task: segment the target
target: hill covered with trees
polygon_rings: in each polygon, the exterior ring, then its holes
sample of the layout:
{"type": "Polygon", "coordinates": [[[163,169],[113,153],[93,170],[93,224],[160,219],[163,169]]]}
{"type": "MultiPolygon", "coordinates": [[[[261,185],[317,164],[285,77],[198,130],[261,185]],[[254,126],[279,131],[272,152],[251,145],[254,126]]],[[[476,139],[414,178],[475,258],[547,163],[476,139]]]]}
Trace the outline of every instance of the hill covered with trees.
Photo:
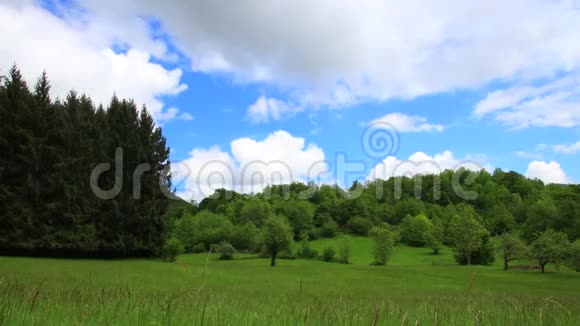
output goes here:
{"type": "MultiPolygon", "coordinates": [[[[334,186],[297,183],[269,186],[262,193],[245,195],[221,189],[198,204],[175,211],[172,235],[182,242],[187,253],[208,250],[212,244],[228,241],[239,251],[258,252],[263,249],[259,240],[262,229],[271,216],[282,216],[289,224],[293,240],[300,242],[346,233],[367,236],[376,226],[391,231],[394,243],[399,241],[409,245],[430,247],[435,254],[445,245],[455,248],[456,261],[463,264],[490,264],[494,261],[496,249],[489,239],[503,235],[507,247],[512,239],[522,245],[532,244],[548,231],[553,231],[558,239],[565,237],[567,242],[580,238],[580,187],[576,185],[544,185],[540,180],[531,180],[516,172],[504,172],[498,169],[493,172],[449,171],[436,175],[425,175],[377,180],[363,184],[356,182],[347,190],[334,186]],[[470,192],[470,196],[458,195],[453,187],[453,176],[461,175],[463,180],[472,180],[463,186],[461,191],[470,192]]],[[[518,249],[518,257],[522,259],[523,251],[518,249]]]]}

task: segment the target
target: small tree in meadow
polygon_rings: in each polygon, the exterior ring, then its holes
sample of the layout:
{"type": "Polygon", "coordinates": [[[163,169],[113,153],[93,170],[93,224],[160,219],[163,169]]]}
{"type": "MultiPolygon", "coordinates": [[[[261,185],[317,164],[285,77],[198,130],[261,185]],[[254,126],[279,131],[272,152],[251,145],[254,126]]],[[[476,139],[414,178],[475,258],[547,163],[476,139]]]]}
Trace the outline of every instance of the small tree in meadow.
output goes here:
{"type": "Polygon", "coordinates": [[[175,262],[178,256],[184,253],[184,248],[180,241],[177,239],[173,238],[169,240],[168,240],[163,248],[163,250],[162,254],[164,259],[170,262],[175,262]]]}
{"type": "Polygon", "coordinates": [[[374,242],[373,249],[373,255],[375,260],[373,264],[376,265],[385,265],[390,258],[392,254],[394,243],[391,232],[387,228],[381,227],[373,227],[369,233],[372,238],[374,242]]]}
{"type": "Polygon", "coordinates": [[[552,229],[548,229],[539,235],[537,239],[532,242],[529,248],[528,253],[529,258],[536,260],[541,268],[541,272],[545,273],[545,265],[549,263],[558,263],[564,261],[568,254],[570,249],[570,245],[566,233],[555,231],[552,229]]]}
{"type": "Polygon", "coordinates": [[[218,244],[212,246],[215,252],[220,254],[219,259],[222,260],[229,260],[233,259],[233,256],[235,252],[235,248],[228,242],[227,241],[223,241],[218,244]]]}
{"type": "Polygon", "coordinates": [[[499,238],[499,242],[497,250],[503,259],[504,263],[504,270],[509,270],[509,262],[514,260],[521,259],[524,254],[526,249],[523,243],[519,239],[508,233],[503,233],[499,238]]]}
{"type": "Polygon", "coordinates": [[[330,262],[334,260],[336,252],[334,248],[330,246],[329,246],[324,249],[321,257],[323,261],[330,262]]]}
{"type": "Polygon", "coordinates": [[[271,266],[275,266],[278,254],[284,251],[292,251],[293,233],[291,228],[287,221],[283,217],[277,216],[271,216],[266,220],[262,229],[262,233],[261,242],[265,250],[271,257],[271,266]]]}
{"type": "Polygon", "coordinates": [[[471,264],[473,256],[484,244],[484,240],[489,238],[489,233],[478,221],[475,217],[469,214],[464,215],[459,215],[454,217],[449,226],[449,235],[454,247],[456,259],[460,263],[464,261],[467,265],[471,264]]]}
{"type": "Polygon", "coordinates": [[[443,247],[443,232],[441,227],[437,225],[433,225],[425,232],[424,237],[427,247],[431,248],[433,254],[438,255],[443,247]]]}
{"type": "Polygon", "coordinates": [[[339,262],[343,264],[348,264],[351,254],[352,250],[352,246],[351,242],[349,238],[345,236],[343,236],[338,240],[338,244],[337,246],[338,250],[339,262]]]}

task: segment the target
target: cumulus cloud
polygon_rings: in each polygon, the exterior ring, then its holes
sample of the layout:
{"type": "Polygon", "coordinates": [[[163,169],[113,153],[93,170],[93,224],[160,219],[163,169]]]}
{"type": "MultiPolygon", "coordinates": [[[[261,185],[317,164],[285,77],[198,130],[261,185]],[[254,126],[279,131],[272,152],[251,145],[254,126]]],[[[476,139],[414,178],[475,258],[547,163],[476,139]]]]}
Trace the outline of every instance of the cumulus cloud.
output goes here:
{"type": "Polygon", "coordinates": [[[217,147],[206,149],[195,149],[190,153],[189,158],[172,164],[172,171],[176,185],[181,184],[185,190],[180,191],[179,195],[185,198],[199,200],[212,194],[215,189],[222,188],[230,189],[243,193],[261,192],[267,184],[283,184],[298,180],[315,179],[325,174],[328,170],[323,151],[314,144],[306,144],[304,138],[295,137],[285,131],[281,130],[268,135],[264,140],[257,140],[249,138],[240,138],[230,142],[231,152],[226,152],[217,147]]]}
{"type": "Polygon", "coordinates": [[[525,176],[532,179],[539,179],[546,183],[558,183],[562,184],[569,183],[569,178],[568,178],[558,162],[554,161],[550,161],[549,163],[542,161],[533,161],[529,163],[525,176]]]}
{"type": "Polygon", "coordinates": [[[398,132],[418,132],[443,131],[445,127],[439,124],[433,124],[427,123],[427,119],[423,117],[414,115],[408,115],[401,113],[390,113],[371,122],[370,125],[380,126],[382,124],[387,124],[393,128],[398,132]]]}
{"type": "Polygon", "coordinates": [[[519,129],[534,126],[546,127],[550,126],[565,127],[572,127],[580,125],[580,71],[571,75],[545,83],[540,86],[517,86],[492,92],[476,105],[474,112],[476,116],[480,118],[487,115],[491,115],[497,120],[513,128],[519,129]]]}
{"type": "Polygon", "coordinates": [[[176,109],[164,110],[163,96],[178,94],[186,89],[186,85],[180,82],[182,74],[181,69],[166,69],[161,65],[152,61],[152,53],[162,56],[166,52],[164,47],[137,32],[124,36],[132,38],[131,42],[140,47],[129,47],[123,54],[112,51],[113,31],[105,31],[99,22],[87,21],[84,25],[62,19],[29,2],[0,2],[0,30],[7,32],[0,33],[0,71],[6,72],[13,63],[17,63],[28,83],[33,84],[42,71],[46,70],[52,84],[52,96],[63,98],[69,90],[73,89],[81,93],[86,93],[99,103],[108,103],[114,93],[121,98],[133,98],[139,105],[146,104],[150,112],[157,121],[166,121],[169,116],[178,117],[176,109]]]}
{"type": "Polygon", "coordinates": [[[402,176],[411,176],[425,174],[437,174],[447,170],[455,170],[462,168],[473,171],[479,171],[483,169],[491,171],[492,167],[481,157],[475,157],[467,156],[462,160],[455,158],[451,151],[445,151],[431,156],[422,152],[417,152],[409,156],[408,160],[402,160],[394,156],[388,156],[380,163],[375,166],[370,172],[367,180],[383,179],[385,180],[391,177],[402,176]]]}
{"type": "Polygon", "coordinates": [[[554,145],[553,148],[555,152],[566,154],[574,154],[578,152],[580,152],[580,141],[575,142],[577,143],[568,144],[564,144],[554,145]]]}
{"type": "MultiPolygon", "coordinates": [[[[572,71],[580,67],[580,46],[577,41],[577,32],[580,28],[580,12],[571,1],[518,0],[512,1],[493,0],[482,2],[455,0],[433,1],[367,1],[315,2],[303,0],[266,4],[259,0],[236,2],[208,1],[143,1],[81,0],[82,5],[98,18],[120,27],[133,22],[135,17],[156,17],[181,51],[191,59],[193,70],[209,73],[225,73],[242,82],[263,82],[287,92],[294,102],[307,106],[344,106],[363,100],[386,100],[392,98],[411,98],[422,95],[482,86],[491,81],[531,80],[551,76],[555,73],[572,71]]],[[[522,119],[508,116],[507,120],[522,119]]]]}

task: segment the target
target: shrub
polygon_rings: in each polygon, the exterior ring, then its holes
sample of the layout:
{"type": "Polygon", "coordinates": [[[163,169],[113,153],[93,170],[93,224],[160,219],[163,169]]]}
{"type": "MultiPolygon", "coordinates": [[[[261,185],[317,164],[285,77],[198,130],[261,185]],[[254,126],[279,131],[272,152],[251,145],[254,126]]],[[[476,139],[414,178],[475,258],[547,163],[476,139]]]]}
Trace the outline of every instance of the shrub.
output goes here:
{"type": "Polygon", "coordinates": [[[351,255],[352,249],[352,245],[350,241],[350,239],[345,236],[343,236],[338,242],[338,250],[339,262],[344,264],[348,264],[349,263],[349,259],[351,255]]]}
{"type": "Polygon", "coordinates": [[[320,232],[320,236],[325,237],[335,237],[338,231],[338,226],[334,220],[331,220],[327,221],[319,228],[320,232]]]}
{"type": "Polygon", "coordinates": [[[374,242],[373,251],[373,255],[375,260],[372,265],[385,265],[390,258],[392,254],[394,243],[391,232],[387,228],[381,227],[374,227],[370,232],[370,236],[372,237],[374,242]]]}
{"type": "Polygon", "coordinates": [[[308,242],[307,241],[303,241],[300,248],[299,248],[297,252],[297,256],[302,258],[311,259],[318,257],[318,253],[316,249],[311,248],[308,242]]]}
{"type": "Polygon", "coordinates": [[[335,254],[335,250],[333,247],[329,246],[325,248],[322,254],[322,260],[328,262],[330,262],[334,260],[335,254]]]}
{"type": "Polygon", "coordinates": [[[408,215],[403,219],[400,227],[401,233],[401,241],[408,244],[412,246],[424,246],[427,242],[425,235],[433,226],[430,220],[423,214],[418,214],[420,215],[414,216],[408,215]]]}
{"type": "Polygon", "coordinates": [[[427,247],[431,248],[433,254],[438,255],[440,251],[443,247],[443,233],[442,228],[437,225],[432,225],[434,226],[430,227],[424,235],[427,247]]]}
{"type": "Polygon", "coordinates": [[[184,248],[180,241],[178,239],[173,238],[169,240],[168,240],[163,248],[163,253],[162,251],[163,258],[167,261],[171,262],[175,262],[178,256],[184,253],[184,248]]]}
{"type": "Polygon", "coordinates": [[[235,248],[228,242],[227,241],[223,241],[220,243],[211,247],[213,247],[215,252],[220,254],[219,259],[222,260],[229,260],[233,259],[233,256],[235,252],[235,248]]]}
{"type": "Polygon", "coordinates": [[[367,236],[369,231],[372,227],[372,223],[370,219],[362,217],[356,216],[358,217],[354,217],[348,221],[347,226],[348,229],[351,233],[359,235],[367,236]]]}

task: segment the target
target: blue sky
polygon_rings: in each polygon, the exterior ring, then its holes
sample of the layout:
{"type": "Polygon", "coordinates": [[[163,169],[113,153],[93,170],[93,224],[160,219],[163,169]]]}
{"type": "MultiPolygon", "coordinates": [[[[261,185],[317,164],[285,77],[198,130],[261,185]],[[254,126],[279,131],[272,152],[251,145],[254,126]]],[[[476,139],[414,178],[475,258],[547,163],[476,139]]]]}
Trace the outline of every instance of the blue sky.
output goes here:
{"type": "MultiPolygon", "coordinates": [[[[199,171],[216,159],[224,165],[211,170],[219,174],[229,168],[222,185],[241,191],[258,190],[271,181],[245,181],[241,171],[253,162],[283,161],[290,172],[283,180],[307,180],[315,162],[326,161],[326,165],[313,171],[324,182],[347,185],[355,179],[365,180],[397,174],[394,167],[407,160],[435,162],[440,169],[455,168],[467,160],[475,161],[480,168],[514,170],[545,182],[576,183],[580,181],[580,45],[580,12],[573,1],[493,1],[478,5],[457,1],[411,1],[404,3],[379,1],[320,3],[301,1],[265,5],[260,1],[237,3],[193,1],[185,3],[90,1],[9,1],[0,1],[0,26],[14,33],[1,33],[0,42],[15,46],[0,48],[0,70],[18,62],[26,78],[32,81],[44,68],[53,82],[53,96],[63,96],[69,88],[90,94],[98,101],[105,102],[113,92],[146,105],[164,132],[171,148],[178,191],[183,197],[200,199],[218,184],[213,181],[201,182],[199,171]],[[386,132],[398,134],[398,151],[371,158],[360,143],[366,128],[378,129],[388,125],[386,132]],[[333,175],[338,154],[350,161],[364,162],[364,168],[345,177],[333,175]]],[[[275,167],[266,167],[268,173],[281,172],[275,167]]]]}

